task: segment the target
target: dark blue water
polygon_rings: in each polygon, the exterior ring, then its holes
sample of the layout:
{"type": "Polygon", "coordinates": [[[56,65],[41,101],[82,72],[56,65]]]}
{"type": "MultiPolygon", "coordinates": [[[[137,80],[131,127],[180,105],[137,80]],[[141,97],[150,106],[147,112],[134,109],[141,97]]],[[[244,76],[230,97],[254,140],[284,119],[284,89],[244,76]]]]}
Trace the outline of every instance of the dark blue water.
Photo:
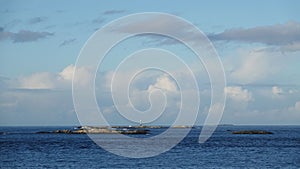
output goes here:
{"type": "MultiPolygon", "coordinates": [[[[144,159],[132,159],[118,156],[110,153],[102,149],[91,140],[87,135],[47,134],[33,134],[38,131],[49,131],[58,129],[73,128],[71,127],[1,127],[0,131],[5,133],[0,135],[0,161],[1,159],[0,168],[245,168],[300,168],[300,126],[221,126],[207,142],[203,144],[198,143],[198,137],[200,132],[199,128],[193,129],[187,137],[179,144],[169,151],[158,156],[144,159]],[[234,135],[229,131],[236,130],[244,130],[259,129],[270,131],[274,133],[270,135],[234,135]]],[[[162,129],[151,129],[152,134],[160,133],[162,129]]],[[[107,134],[102,136],[109,137],[107,134]]]]}

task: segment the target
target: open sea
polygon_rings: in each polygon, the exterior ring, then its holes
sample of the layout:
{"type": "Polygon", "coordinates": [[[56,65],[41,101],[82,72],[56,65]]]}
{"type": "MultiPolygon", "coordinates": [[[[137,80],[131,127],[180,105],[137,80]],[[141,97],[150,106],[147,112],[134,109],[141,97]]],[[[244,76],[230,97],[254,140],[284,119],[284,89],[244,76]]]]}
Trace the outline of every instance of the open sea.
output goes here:
{"type": "MultiPolygon", "coordinates": [[[[59,129],[71,129],[74,127],[0,127],[0,168],[86,168],[90,169],[97,168],[273,168],[300,168],[300,126],[219,126],[211,138],[206,142],[202,144],[197,143],[201,128],[193,128],[186,138],[176,146],[169,151],[154,157],[138,159],[133,159],[115,155],[104,150],[97,145],[86,134],[37,134],[34,132],[43,131],[51,131],[59,129]],[[264,130],[273,132],[275,134],[259,135],[236,135],[231,133],[232,131],[245,130],[264,130]]],[[[156,135],[165,129],[151,129],[150,134],[156,135]]],[[[103,137],[110,137],[113,135],[103,133],[103,137]]],[[[166,139],[172,139],[171,137],[166,139]]]]}

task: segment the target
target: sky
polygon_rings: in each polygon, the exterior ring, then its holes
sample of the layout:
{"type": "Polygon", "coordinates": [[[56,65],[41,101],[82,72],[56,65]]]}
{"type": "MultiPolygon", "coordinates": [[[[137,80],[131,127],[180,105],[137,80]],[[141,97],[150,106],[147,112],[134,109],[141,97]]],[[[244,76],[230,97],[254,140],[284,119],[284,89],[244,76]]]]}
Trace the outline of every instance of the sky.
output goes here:
{"type": "MultiPolygon", "coordinates": [[[[5,126],[66,125],[79,125],[72,97],[72,79],[77,59],[82,48],[94,32],[115,20],[130,14],[145,12],[164,12],[183,18],[198,27],[208,38],[214,46],[224,67],[227,84],[224,90],[227,97],[221,124],[262,124],[279,125],[300,124],[300,2],[290,0],[269,2],[256,0],[245,2],[234,0],[224,2],[214,1],[192,1],[186,2],[178,0],[172,1],[148,1],[144,0],[122,1],[78,1],[74,2],[57,0],[46,1],[30,0],[26,1],[18,0],[0,0],[0,125],[5,126]]],[[[118,112],[117,107],[126,105],[115,105],[110,88],[110,84],[117,67],[125,57],[139,50],[147,48],[158,48],[170,51],[179,56],[191,69],[195,75],[201,97],[197,125],[202,125],[210,106],[211,93],[209,77],[203,64],[186,46],[166,37],[152,35],[131,37],[121,42],[112,49],[98,67],[79,67],[80,82],[84,83],[94,76],[92,72],[97,71],[97,76],[95,81],[97,102],[107,120],[113,124],[135,124],[125,119],[118,112]]],[[[137,75],[129,89],[131,102],[139,111],[144,111],[151,107],[148,97],[155,90],[161,90],[168,100],[164,113],[156,120],[149,124],[171,124],[176,117],[179,107],[181,93],[191,94],[197,92],[188,90],[180,91],[177,81],[185,80],[187,72],[166,56],[162,55],[130,64],[126,70],[122,72],[124,78],[128,75],[131,66],[162,62],[176,74],[179,79],[174,80],[171,76],[156,70],[141,73],[137,75]]],[[[186,31],[174,22],[164,21],[161,17],[151,21],[146,18],[141,22],[118,33],[129,32],[143,26],[156,27],[173,32],[181,30],[186,31]]],[[[119,80],[122,87],[126,79],[119,80]]],[[[198,40],[190,36],[189,41],[198,40]]],[[[190,113],[184,112],[188,118],[190,113]]]]}

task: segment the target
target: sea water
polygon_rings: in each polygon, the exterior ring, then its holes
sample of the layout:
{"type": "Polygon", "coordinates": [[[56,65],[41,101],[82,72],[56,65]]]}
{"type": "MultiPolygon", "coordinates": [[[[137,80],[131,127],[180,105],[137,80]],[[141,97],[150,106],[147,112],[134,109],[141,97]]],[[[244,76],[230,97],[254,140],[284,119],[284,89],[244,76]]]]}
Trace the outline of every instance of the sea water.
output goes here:
{"type": "MultiPolygon", "coordinates": [[[[35,134],[39,131],[51,131],[59,129],[71,129],[74,127],[0,127],[0,161],[0,168],[101,168],[300,168],[300,126],[219,126],[210,139],[206,142],[202,144],[198,144],[198,138],[202,127],[193,128],[186,138],[171,150],[154,157],[138,159],[133,159],[115,155],[106,151],[93,142],[86,134],[35,134]],[[273,132],[275,134],[259,135],[238,135],[231,133],[238,130],[265,130],[273,132]]],[[[150,129],[150,136],[160,134],[164,129],[150,129]]],[[[111,135],[107,134],[101,135],[110,139],[111,135]]],[[[166,139],[171,139],[177,135],[176,135],[166,139]]],[[[131,143],[124,143],[125,146],[131,143]]]]}

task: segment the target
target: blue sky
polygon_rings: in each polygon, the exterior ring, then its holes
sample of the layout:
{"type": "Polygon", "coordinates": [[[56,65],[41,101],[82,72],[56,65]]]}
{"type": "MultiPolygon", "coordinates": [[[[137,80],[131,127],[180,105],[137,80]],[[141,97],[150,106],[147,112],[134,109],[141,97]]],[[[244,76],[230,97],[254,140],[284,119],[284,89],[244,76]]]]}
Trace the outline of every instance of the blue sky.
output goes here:
{"type": "MultiPolygon", "coordinates": [[[[82,47],[91,35],[98,29],[117,18],[139,12],[164,12],[176,15],[185,19],[194,24],[205,33],[215,46],[223,63],[227,80],[227,102],[222,122],[238,124],[300,124],[300,12],[300,1],[280,1],[272,2],[250,1],[246,2],[236,1],[201,1],[191,1],[187,3],[183,1],[132,1],[128,2],[122,1],[78,1],[74,2],[66,1],[27,1],[1,0],[0,6],[0,125],[69,125],[78,124],[72,101],[71,84],[71,77],[77,57],[82,47]]],[[[162,39],[150,37],[142,38],[136,37],[125,41],[111,51],[101,68],[97,77],[100,92],[97,94],[100,104],[106,112],[108,118],[114,123],[127,123],[116,112],[110,97],[105,95],[106,89],[104,84],[111,78],[111,72],[124,56],[129,54],[136,50],[147,47],[159,47],[181,55],[183,59],[195,69],[203,70],[203,66],[195,60],[193,54],[179,44],[164,44],[162,39]]],[[[163,75],[150,74],[136,81],[136,89],[142,93],[146,91],[152,85],[166,90],[171,98],[173,90],[160,85],[172,86],[173,82],[163,75]]],[[[203,96],[200,111],[205,113],[197,121],[201,124],[209,103],[207,74],[200,71],[197,74],[197,80],[200,84],[200,92],[203,96]]],[[[171,102],[165,115],[160,118],[156,123],[171,123],[173,108],[171,102]]],[[[142,94],[133,97],[137,100],[136,106],[145,109],[150,105],[142,94]]],[[[89,70],[84,68],[83,73],[89,74],[89,70]]]]}

